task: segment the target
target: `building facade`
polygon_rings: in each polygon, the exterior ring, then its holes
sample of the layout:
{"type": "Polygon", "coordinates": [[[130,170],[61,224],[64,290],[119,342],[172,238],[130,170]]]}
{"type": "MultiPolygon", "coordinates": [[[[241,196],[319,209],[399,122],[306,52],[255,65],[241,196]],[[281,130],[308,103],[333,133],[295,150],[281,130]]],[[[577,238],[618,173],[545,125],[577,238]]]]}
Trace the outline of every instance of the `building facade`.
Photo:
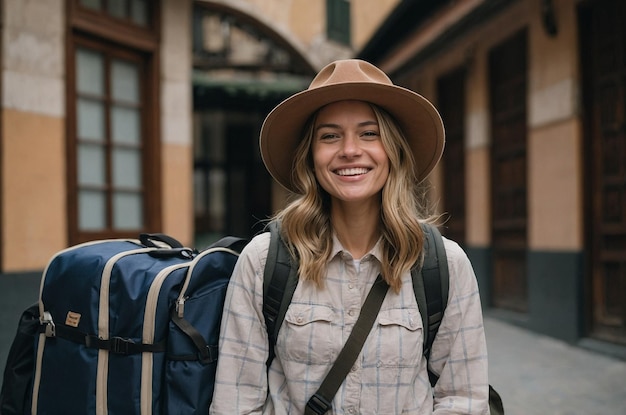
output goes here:
{"type": "Polygon", "coordinates": [[[192,4],[188,1],[152,2],[137,0],[123,2],[78,0],[61,1],[7,0],[2,2],[2,82],[1,177],[0,270],[8,273],[43,269],[52,254],[66,246],[93,239],[136,236],[140,232],[152,229],[175,233],[183,240],[190,241],[193,230],[189,216],[191,187],[183,184],[190,182],[191,103],[189,63],[191,54],[188,30],[192,4]]]}
{"type": "MultiPolygon", "coordinates": [[[[466,249],[476,269],[484,305],[494,314],[542,333],[623,355],[626,338],[626,94],[626,7],[622,0],[315,0],[2,0],[1,4],[0,85],[0,283],[19,285],[30,275],[33,283],[10,292],[10,299],[36,287],[39,274],[55,251],[91,239],[134,237],[144,231],[169,233],[186,244],[200,247],[224,233],[250,237],[289,195],[267,175],[258,154],[258,132],[266,113],[284,98],[306,87],[317,70],[334,59],[357,56],[379,65],[398,83],[420,92],[434,102],[443,115],[448,136],[443,161],[431,178],[433,202],[448,218],[443,231],[466,249]]],[[[21,308],[9,301],[7,310],[21,308]]]]}
{"type": "Polygon", "coordinates": [[[188,245],[197,245],[224,233],[250,236],[256,223],[268,216],[285,195],[271,182],[258,158],[258,130],[266,112],[288,94],[306,88],[312,75],[330,60],[355,54],[398,0],[351,2],[344,0],[307,1],[257,0],[2,0],[2,9],[0,155],[0,274],[42,271],[52,254],[68,246],[93,239],[135,237],[141,232],[166,232],[188,245]]]}
{"type": "Polygon", "coordinates": [[[626,16],[626,5],[620,0],[470,0],[458,1],[402,2],[358,55],[381,66],[396,82],[420,92],[434,101],[442,113],[448,136],[442,164],[431,180],[440,211],[448,216],[444,231],[463,245],[474,263],[484,304],[498,315],[539,332],[571,342],[577,342],[624,356],[626,341],[626,73],[626,34],[623,23],[626,16]]]}

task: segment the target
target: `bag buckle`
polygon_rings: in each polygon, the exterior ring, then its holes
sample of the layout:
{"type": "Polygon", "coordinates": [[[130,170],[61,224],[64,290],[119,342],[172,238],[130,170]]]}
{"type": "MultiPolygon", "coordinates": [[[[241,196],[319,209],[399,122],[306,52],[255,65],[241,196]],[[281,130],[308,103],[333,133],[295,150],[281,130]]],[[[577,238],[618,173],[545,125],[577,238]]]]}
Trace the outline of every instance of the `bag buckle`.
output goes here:
{"type": "Polygon", "coordinates": [[[136,344],[132,340],[119,337],[112,337],[109,341],[109,351],[113,353],[119,354],[126,355],[130,353],[130,344],[136,344]]]}
{"type": "Polygon", "coordinates": [[[50,312],[49,311],[45,311],[40,319],[41,324],[46,326],[44,332],[46,337],[56,337],[56,328],[54,323],[50,312]]]}
{"type": "Polygon", "coordinates": [[[327,400],[322,396],[316,393],[311,397],[307,403],[307,407],[308,407],[317,414],[320,415],[324,414],[332,407],[332,403],[327,400]]]}

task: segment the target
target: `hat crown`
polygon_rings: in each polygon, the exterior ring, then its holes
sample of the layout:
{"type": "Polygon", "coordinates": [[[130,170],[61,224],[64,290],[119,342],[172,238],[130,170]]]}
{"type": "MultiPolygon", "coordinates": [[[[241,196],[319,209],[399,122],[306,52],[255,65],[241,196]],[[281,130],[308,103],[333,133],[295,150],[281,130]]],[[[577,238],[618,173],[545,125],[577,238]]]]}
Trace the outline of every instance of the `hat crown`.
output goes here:
{"type": "Polygon", "coordinates": [[[382,71],[370,63],[356,59],[348,59],[334,62],[324,67],[312,81],[308,89],[311,90],[326,86],[347,83],[372,83],[388,85],[393,85],[389,77],[382,71]]]}

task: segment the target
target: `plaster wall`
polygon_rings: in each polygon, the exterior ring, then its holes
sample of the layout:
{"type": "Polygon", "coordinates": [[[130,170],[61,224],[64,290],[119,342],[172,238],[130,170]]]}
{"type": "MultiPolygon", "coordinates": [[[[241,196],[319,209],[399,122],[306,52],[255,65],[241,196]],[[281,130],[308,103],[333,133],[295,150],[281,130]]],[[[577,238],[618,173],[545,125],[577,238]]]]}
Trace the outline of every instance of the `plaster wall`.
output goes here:
{"type": "Polygon", "coordinates": [[[34,0],[5,0],[4,5],[3,56],[2,80],[3,86],[2,107],[57,117],[62,117],[65,113],[64,88],[64,36],[65,14],[64,2],[60,0],[41,2],[34,0]]]}
{"type": "Polygon", "coordinates": [[[466,173],[465,177],[466,193],[466,236],[467,244],[476,247],[484,248],[490,245],[491,241],[491,211],[490,194],[491,190],[490,169],[490,136],[488,102],[488,86],[487,61],[484,49],[472,50],[465,62],[466,70],[466,92],[465,139],[466,153],[465,157],[466,173]]]}
{"type": "Polygon", "coordinates": [[[553,2],[555,9],[554,13],[557,20],[557,36],[549,36],[544,29],[541,18],[540,2],[536,0],[526,0],[530,2],[529,39],[529,99],[528,103],[529,115],[529,127],[534,128],[541,127],[551,123],[560,122],[576,117],[579,111],[580,77],[578,39],[576,9],[568,0],[558,0],[553,2]]]}
{"type": "Polygon", "coordinates": [[[4,271],[10,272],[35,270],[43,268],[53,253],[66,247],[67,241],[65,179],[65,148],[64,144],[65,130],[64,120],[60,118],[4,108],[2,112],[3,138],[3,202],[3,219],[2,251],[4,271]]]}
{"type": "Polygon", "coordinates": [[[67,236],[65,162],[64,28],[65,20],[64,1],[58,0],[42,2],[34,0],[5,0],[3,13],[2,58],[2,157],[2,232],[0,246],[4,271],[19,271],[39,269],[45,265],[52,254],[66,246],[67,236]]]}
{"type": "Polygon", "coordinates": [[[526,0],[530,4],[529,39],[528,129],[528,181],[529,249],[536,251],[580,252],[584,247],[583,195],[582,128],[580,124],[580,75],[576,7],[567,0],[553,1],[558,33],[553,37],[546,32],[541,17],[541,2],[534,0],[526,0]]]}
{"type": "Polygon", "coordinates": [[[161,163],[162,203],[162,222],[163,232],[173,235],[185,244],[191,245],[193,241],[193,163],[191,72],[191,36],[189,28],[191,24],[191,0],[164,0],[162,7],[162,44],[160,53],[161,61],[161,160],[154,161],[161,163]]]}
{"type": "MultiPolygon", "coordinates": [[[[556,36],[551,36],[545,31],[542,20],[540,0],[524,0],[515,3],[492,19],[479,25],[452,44],[412,70],[410,87],[430,96],[438,78],[449,71],[461,67],[466,70],[466,179],[467,243],[475,247],[484,247],[490,244],[490,135],[488,54],[491,49],[518,31],[526,28],[528,32],[528,155],[529,248],[534,249],[582,250],[583,223],[581,142],[579,76],[576,6],[567,0],[554,0],[558,32],[556,36]]],[[[404,43],[384,66],[390,68],[398,67],[413,47],[413,54],[440,30],[444,29],[449,16],[459,17],[467,4],[457,4],[442,13],[438,22],[433,22],[404,43]]]]}
{"type": "MultiPolygon", "coordinates": [[[[296,0],[249,0],[235,3],[249,3],[268,17],[273,21],[283,25],[301,41],[306,44],[310,45],[316,42],[319,37],[325,37],[326,23],[326,1],[296,0]]],[[[350,2],[351,14],[351,36],[354,50],[358,50],[365,44],[388,15],[399,2],[399,0],[361,0],[350,2]]]]}
{"type": "Polygon", "coordinates": [[[529,246],[530,250],[553,251],[578,251],[583,249],[584,244],[583,235],[584,231],[582,214],[583,200],[581,142],[581,128],[578,120],[574,118],[558,123],[553,123],[546,127],[533,129],[528,139],[528,156],[532,166],[528,169],[529,217],[529,246]]]}
{"type": "Polygon", "coordinates": [[[271,28],[294,47],[314,68],[319,69],[333,60],[352,57],[355,51],[360,50],[375,32],[380,25],[399,2],[399,0],[362,0],[350,2],[351,12],[351,46],[342,45],[326,39],[326,8],[325,1],[293,0],[200,0],[205,3],[220,5],[235,9],[252,17],[261,23],[271,28]]]}

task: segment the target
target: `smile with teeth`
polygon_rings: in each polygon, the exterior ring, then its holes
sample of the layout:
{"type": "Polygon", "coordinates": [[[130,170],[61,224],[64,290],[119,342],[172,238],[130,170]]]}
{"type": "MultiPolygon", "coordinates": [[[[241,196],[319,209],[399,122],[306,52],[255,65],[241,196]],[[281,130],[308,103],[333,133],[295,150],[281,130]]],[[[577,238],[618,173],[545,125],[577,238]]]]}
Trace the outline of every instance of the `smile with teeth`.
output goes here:
{"type": "Polygon", "coordinates": [[[365,174],[370,170],[366,168],[345,168],[347,169],[342,169],[336,170],[336,174],[340,176],[354,176],[358,175],[365,174]]]}

